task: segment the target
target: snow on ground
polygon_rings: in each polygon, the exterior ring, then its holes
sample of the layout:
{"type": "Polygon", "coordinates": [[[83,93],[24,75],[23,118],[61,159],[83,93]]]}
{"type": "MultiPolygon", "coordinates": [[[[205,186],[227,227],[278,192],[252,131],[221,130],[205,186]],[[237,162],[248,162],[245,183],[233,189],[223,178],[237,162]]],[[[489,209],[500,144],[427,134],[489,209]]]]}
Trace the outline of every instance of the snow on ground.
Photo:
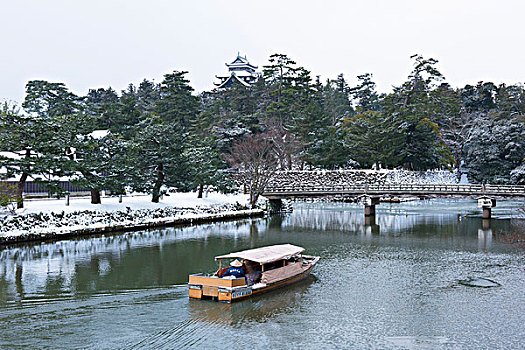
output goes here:
{"type": "Polygon", "coordinates": [[[249,199],[249,195],[239,194],[230,194],[228,195],[214,192],[209,194],[206,198],[197,199],[197,193],[170,193],[169,196],[164,196],[159,203],[151,203],[151,195],[124,196],[121,204],[118,197],[102,197],[102,204],[96,205],[90,203],[90,197],[70,198],[70,205],[66,207],[66,199],[36,199],[24,201],[24,209],[17,210],[17,215],[23,215],[33,213],[69,213],[77,211],[95,211],[99,212],[120,211],[127,211],[128,207],[132,210],[167,208],[165,207],[182,208],[209,207],[238,203],[242,205],[246,205],[249,199]]]}
{"type": "Polygon", "coordinates": [[[102,197],[102,204],[96,205],[90,204],[90,197],[70,198],[70,205],[66,206],[66,199],[50,199],[28,200],[24,202],[25,208],[19,210],[13,215],[6,213],[0,216],[0,239],[19,237],[43,237],[47,235],[56,235],[74,233],[86,233],[104,230],[159,226],[165,224],[172,224],[181,220],[189,221],[202,218],[213,219],[227,218],[242,213],[249,215],[255,212],[247,209],[248,195],[228,195],[216,193],[211,193],[205,198],[198,199],[196,193],[173,193],[168,196],[164,196],[160,203],[151,203],[151,197],[146,195],[124,197],[121,204],[118,197],[102,197]]]}

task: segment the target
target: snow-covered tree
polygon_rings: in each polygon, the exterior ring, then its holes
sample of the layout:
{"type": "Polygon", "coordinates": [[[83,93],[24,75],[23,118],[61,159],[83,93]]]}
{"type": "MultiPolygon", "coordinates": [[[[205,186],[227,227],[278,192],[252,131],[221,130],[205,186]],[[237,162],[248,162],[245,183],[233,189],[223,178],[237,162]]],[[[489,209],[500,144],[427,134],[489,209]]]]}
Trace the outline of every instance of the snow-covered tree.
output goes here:
{"type": "Polygon", "coordinates": [[[7,152],[0,156],[0,166],[6,170],[8,176],[18,178],[16,193],[17,201],[17,208],[23,208],[23,192],[26,181],[31,177],[45,183],[44,176],[55,175],[59,176],[63,174],[62,163],[67,160],[57,140],[56,131],[60,129],[60,125],[55,118],[35,113],[25,114],[18,108],[4,104],[0,111],[0,150],[7,152]]]}
{"type": "Polygon", "coordinates": [[[470,141],[465,145],[465,158],[469,181],[481,183],[482,182],[497,184],[506,184],[512,182],[516,183],[522,181],[520,175],[520,168],[525,158],[525,124],[521,121],[510,119],[507,113],[492,112],[486,118],[477,121],[476,125],[472,130],[470,137],[470,141]]]}
{"type": "Polygon", "coordinates": [[[159,202],[161,196],[165,194],[170,187],[175,188],[184,188],[188,181],[189,167],[187,155],[184,151],[184,141],[185,135],[177,124],[169,123],[154,114],[137,124],[135,137],[132,141],[132,151],[130,154],[130,162],[134,164],[135,170],[131,177],[131,185],[135,190],[148,193],[152,195],[152,202],[159,202]]]}
{"type": "Polygon", "coordinates": [[[77,134],[71,143],[72,148],[74,152],[70,158],[71,160],[70,166],[72,182],[80,187],[89,189],[91,193],[91,204],[101,204],[101,190],[108,190],[115,194],[122,194],[135,169],[129,158],[131,145],[118,134],[114,134],[106,130],[100,130],[87,134],[77,134]]]}

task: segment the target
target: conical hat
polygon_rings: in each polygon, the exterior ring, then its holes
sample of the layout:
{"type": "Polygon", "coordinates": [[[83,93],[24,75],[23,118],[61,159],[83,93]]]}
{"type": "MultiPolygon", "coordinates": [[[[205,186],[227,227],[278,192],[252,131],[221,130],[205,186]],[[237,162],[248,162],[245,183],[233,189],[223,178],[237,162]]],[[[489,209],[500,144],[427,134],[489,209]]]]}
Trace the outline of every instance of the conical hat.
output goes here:
{"type": "Polygon", "coordinates": [[[231,266],[236,267],[241,267],[242,265],[242,263],[238,260],[237,259],[233,261],[230,264],[231,266]]]}

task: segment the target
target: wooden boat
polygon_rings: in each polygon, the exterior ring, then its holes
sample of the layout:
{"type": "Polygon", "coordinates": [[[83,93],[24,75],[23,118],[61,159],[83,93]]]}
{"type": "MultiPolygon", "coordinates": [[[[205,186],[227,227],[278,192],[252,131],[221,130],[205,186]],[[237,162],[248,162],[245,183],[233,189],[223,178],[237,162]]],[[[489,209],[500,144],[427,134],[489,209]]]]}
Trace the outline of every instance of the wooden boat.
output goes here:
{"type": "Polygon", "coordinates": [[[206,298],[229,303],[297,282],[307,277],[320,258],[315,256],[303,255],[304,248],[288,244],[282,244],[247,250],[214,257],[219,263],[219,268],[213,275],[206,275],[201,273],[189,275],[189,297],[195,299],[202,299],[206,298]],[[228,267],[222,267],[222,261],[235,259],[242,260],[242,267],[245,272],[245,277],[236,278],[232,276],[222,277],[228,267]]]}

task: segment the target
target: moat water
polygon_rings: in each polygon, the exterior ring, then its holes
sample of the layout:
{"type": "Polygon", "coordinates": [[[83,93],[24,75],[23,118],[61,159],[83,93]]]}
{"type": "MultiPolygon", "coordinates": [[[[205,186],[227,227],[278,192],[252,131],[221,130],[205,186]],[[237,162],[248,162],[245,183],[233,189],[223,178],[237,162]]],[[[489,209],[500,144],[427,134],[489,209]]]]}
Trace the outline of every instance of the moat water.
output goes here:
{"type": "Polygon", "coordinates": [[[501,234],[512,230],[510,219],[522,203],[502,200],[493,211],[494,220],[484,223],[474,200],[442,199],[379,205],[375,220],[365,220],[361,205],[339,203],[295,203],[293,213],[282,216],[196,226],[172,228],[0,248],[0,349],[36,348],[41,349],[178,349],[182,348],[239,349],[343,348],[350,349],[517,349],[525,347],[525,257],[523,248],[505,242],[501,234]],[[308,254],[319,255],[322,259],[308,279],[295,285],[234,304],[189,300],[186,284],[188,273],[213,271],[216,267],[213,257],[224,253],[279,243],[290,243],[305,247],[308,254]]]}

